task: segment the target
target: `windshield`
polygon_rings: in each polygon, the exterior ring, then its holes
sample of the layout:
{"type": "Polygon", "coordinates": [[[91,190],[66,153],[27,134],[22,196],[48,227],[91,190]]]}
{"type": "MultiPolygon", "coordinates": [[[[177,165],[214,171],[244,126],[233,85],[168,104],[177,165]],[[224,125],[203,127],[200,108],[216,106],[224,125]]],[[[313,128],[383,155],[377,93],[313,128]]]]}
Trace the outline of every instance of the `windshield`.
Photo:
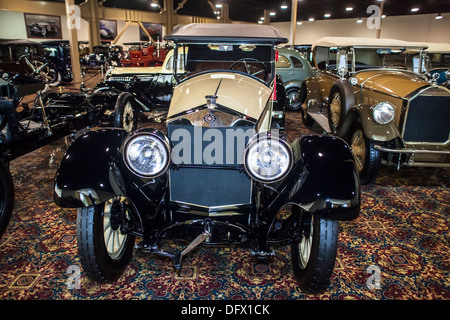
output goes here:
{"type": "Polygon", "coordinates": [[[444,53],[432,53],[434,54],[429,54],[429,69],[442,68],[450,68],[450,53],[442,54],[444,53]]]}
{"type": "Polygon", "coordinates": [[[420,62],[420,54],[416,52],[409,52],[403,49],[377,48],[353,48],[347,49],[318,47],[315,56],[316,65],[321,70],[327,70],[335,72],[340,68],[345,67],[349,70],[352,70],[353,54],[354,52],[355,72],[367,69],[378,68],[387,68],[392,69],[407,70],[415,72],[419,72],[420,62]]]}
{"type": "MultiPolygon", "coordinates": [[[[202,72],[214,70],[231,70],[246,73],[265,82],[269,82],[273,80],[274,68],[274,51],[272,45],[213,43],[189,43],[178,47],[178,55],[186,51],[185,59],[184,78],[202,72]]],[[[177,73],[180,73],[178,68],[177,73]]]]}
{"type": "Polygon", "coordinates": [[[389,68],[413,71],[418,72],[419,65],[420,61],[420,55],[417,53],[408,53],[404,50],[396,49],[371,49],[363,48],[365,49],[355,48],[356,66],[356,71],[361,70],[367,68],[389,68]]]}

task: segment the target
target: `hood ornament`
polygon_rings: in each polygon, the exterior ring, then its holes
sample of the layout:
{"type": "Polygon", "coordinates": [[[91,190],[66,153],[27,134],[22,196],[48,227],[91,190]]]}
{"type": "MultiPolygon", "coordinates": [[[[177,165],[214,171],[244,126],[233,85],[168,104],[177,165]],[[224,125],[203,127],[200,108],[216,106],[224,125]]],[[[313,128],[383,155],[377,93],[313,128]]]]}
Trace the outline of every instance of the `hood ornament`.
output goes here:
{"type": "Polygon", "coordinates": [[[210,110],[213,109],[217,108],[216,101],[218,97],[215,95],[208,95],[206,96],[205,97],[207,102],[206,105],[210,110]]]}
{"type": "Polygon", "coordinates": [[[207,114],[204,116],[204,120],[205,122],[210,124],[215,122],[216,121],[216,117],[213,113],[213,111],[217,106],[216,102],[217,98],[217,96],[215,95],[209,95],[205,96],[207,102],[206,105],[207,106],[209,110],[209,114],[207,114]]]}

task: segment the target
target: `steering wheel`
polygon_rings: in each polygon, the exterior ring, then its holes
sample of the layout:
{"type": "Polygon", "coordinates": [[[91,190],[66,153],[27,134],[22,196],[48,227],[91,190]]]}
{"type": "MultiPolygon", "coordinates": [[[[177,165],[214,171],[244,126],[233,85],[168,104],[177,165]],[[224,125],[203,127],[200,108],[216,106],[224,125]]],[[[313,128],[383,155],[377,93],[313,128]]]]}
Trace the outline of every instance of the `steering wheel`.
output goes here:
{"type": "Polygon", "coordinates": [[[267,78],[268,72],[266,65],[261,61],[257,59],[251,58],[243,58],[236,61],[230,66],[230,70],[238,71],[247,73],[253,76],[257,77],[262,80],[264,80],[267,78]]]}

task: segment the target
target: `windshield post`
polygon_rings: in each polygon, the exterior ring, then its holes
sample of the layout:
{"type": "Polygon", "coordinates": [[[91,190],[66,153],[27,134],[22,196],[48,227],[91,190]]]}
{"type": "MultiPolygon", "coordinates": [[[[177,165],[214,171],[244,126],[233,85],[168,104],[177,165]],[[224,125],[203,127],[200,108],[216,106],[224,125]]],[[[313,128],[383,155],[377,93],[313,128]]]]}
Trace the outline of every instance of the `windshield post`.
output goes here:
{"type": "Polygon", "coordinates": [[[419,59],[419,65],[420,67],[419,74],[426,74],[428,69],[429,59],[429,57],[423,48],[420,50],[419,59]]]}

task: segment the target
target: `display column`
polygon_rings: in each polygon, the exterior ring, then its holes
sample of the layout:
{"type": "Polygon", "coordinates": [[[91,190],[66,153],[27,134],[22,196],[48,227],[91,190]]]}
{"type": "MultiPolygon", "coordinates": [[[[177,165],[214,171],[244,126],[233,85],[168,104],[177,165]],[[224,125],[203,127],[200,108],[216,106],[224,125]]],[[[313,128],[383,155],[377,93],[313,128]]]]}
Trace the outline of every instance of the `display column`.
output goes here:
{"type": "Polygon", "coordinates": [[[78,30],[80,27],[80,23],[81,17],[79,8],[75,4],[75,0],[65,0],[66,9],[67,25],[69,32],[70,52],[72,69],[73,79],[73,83],[75,87],[79,88],[81,83],[81,71],[79,55],[78,36],[78,30]]]}

